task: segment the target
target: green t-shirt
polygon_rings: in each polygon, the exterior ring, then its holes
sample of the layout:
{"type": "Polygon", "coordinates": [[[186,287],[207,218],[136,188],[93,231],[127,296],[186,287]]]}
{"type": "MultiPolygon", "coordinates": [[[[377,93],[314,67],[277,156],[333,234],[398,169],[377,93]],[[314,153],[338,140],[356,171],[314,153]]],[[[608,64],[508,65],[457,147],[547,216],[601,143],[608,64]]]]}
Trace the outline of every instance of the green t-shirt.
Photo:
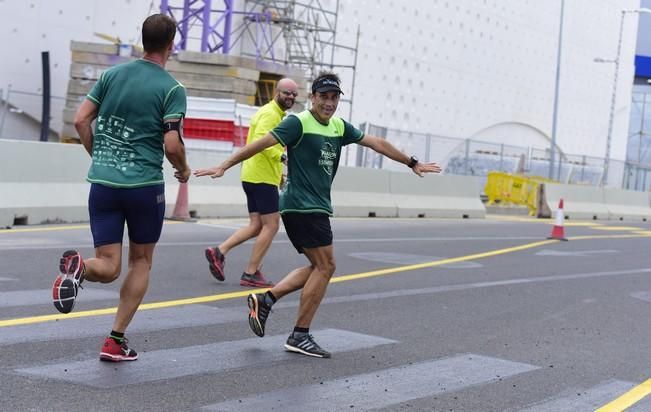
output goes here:
{"type": "Polygon", "coordinates": [[[131,62],[112,67],[103,73],[86,98],[98,105],[98,116],[96,121],[92,152],[92,162],[87,179],[90,183],[97,183],[113,187],[133,188],[164,183],[162,170],[164,154],[163,141],[163,125],[164,119],[184,118],[186,110],[186,97],[185,88],[160,66],[144,59],[131,62]]]}
{"type": "MultiPolygon", "coordinates": [[[[278,144],[268,148],[246,160],[242,163],[241,176],[241,181],[258,184],[262,183],[279,186],[281,180],[282,168],[283,165],[280,159],[285,150],[278,144]]],[[[285,113],[273,98],[270,102],[260,108],[252,118],[247,138],[246,144],[249,144],[267,135],[269,131],[279,124],[284,117],[285,113]]]]}
{"type": "Polygon", "coordinates": [[[270,132],[281,144],[287,147],[288,155],[288,177],[286,186],[280,197],[280,213],[292,212],[305,213],[325,213],[329,215],[333,214],[330,195],[332,182],[337,171],[342,147],[352,143],[357,143],[363,138],[364,134],[352,125],[337,117],[332,117],[327,125],[323,125],[316,120],[310,111],[306,110],[296,115],[289,115],[275,128],[270,132]]]}

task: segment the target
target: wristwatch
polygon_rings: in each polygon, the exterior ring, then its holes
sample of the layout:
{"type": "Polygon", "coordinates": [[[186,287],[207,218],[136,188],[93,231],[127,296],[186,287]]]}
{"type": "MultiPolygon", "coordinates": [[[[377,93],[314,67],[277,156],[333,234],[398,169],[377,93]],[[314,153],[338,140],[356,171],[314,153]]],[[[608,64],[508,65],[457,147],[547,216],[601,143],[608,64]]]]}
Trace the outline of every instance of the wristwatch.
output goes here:
{"type": "Polygon", "coordinates": [[[410,159],[409,163],[406,165],[410,168],[413,168],[419,161],[417,157],[415,156],[411,156],[410,159]]]}

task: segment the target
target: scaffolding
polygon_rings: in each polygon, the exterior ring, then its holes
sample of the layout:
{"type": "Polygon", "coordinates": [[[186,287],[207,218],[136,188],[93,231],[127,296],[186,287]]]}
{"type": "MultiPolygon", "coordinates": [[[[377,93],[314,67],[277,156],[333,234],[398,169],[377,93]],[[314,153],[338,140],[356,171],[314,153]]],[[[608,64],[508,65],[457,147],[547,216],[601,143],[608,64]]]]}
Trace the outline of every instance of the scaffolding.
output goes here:
{"type": "Polygon", "coordinates": [[[349,103],[349,120],[352,115],[352,106],[360,31],[358,26],[356,42],[354,47],[336,43],[339,0],[334,1],[334,9],[323,7],[323,0],[176,0],[161,0],[161,12],[169,15],[176,19],[179,34],[176,45],[177,50],[196,50],[209,53],[238,54],[242,56],[255,58],[260,61],[282,64],[302,69],[307,73],[309,79],[315,78],[319,71],[326,70],[346,71],[346,77],[351,77],[351,92],[341,102],[349,103]],[[214,9],[218,4],[224,7],[214,9]]]}

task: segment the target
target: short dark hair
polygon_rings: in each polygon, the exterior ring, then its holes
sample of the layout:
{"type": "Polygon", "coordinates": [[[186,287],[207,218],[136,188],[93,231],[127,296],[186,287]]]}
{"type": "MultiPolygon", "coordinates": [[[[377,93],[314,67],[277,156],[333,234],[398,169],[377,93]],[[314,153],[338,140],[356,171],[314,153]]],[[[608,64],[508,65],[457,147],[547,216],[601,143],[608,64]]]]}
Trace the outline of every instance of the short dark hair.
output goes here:
{"type": "Polygon", "coordinates": [[[144,22],[142,28],[142,41],[145,52],[161,52],[165,50],[174,39],[176,31],[176,23],[172,18],[164,14],[155,14],[148,17],[144,22]]]}

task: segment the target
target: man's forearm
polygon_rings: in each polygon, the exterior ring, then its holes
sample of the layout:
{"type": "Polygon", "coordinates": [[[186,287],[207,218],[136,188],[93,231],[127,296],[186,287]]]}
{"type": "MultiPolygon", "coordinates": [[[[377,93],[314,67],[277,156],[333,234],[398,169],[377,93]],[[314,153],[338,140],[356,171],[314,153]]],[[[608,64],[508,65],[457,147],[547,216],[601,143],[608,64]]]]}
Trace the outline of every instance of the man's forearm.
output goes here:
{"type": "Polygon", "coordinates": [[[186,171],[189,167],[187,163],[187,157],[186,159],[185,149],[181,146],[179,150],[172,151],[165,154],[167,158],[176,170],[181,171],[186,171]]]}
{"type": "Polygon", "coordinates": [[[80,140],[85,149],[92,158],[92,150],[94,135],[93,137],[91,123],[89,122],[85,122],[79,125],[76,125],[76,129],[80,137],[80,140]]]}
{"type": "Polygon", "coordinates": [[[386,140],[382,139],[380,141],[381,143],[375,149],[380,153],[386,156],[395,161],[402,163],[406,165],[409,164],[410,158],[409,156],[402,152],[386,140]]]}
{"type": "MultiPolygon", "coordinates": [[[[218,166],[226,170],[227,170],[231,167],[249,158],[265,149],[265,148],[270,147],[269,143],[262,140],[257,140],[245,146],[233,154],[218,166]]],[[[266,135],[265,137],[270,136],[266,135]]]]}

